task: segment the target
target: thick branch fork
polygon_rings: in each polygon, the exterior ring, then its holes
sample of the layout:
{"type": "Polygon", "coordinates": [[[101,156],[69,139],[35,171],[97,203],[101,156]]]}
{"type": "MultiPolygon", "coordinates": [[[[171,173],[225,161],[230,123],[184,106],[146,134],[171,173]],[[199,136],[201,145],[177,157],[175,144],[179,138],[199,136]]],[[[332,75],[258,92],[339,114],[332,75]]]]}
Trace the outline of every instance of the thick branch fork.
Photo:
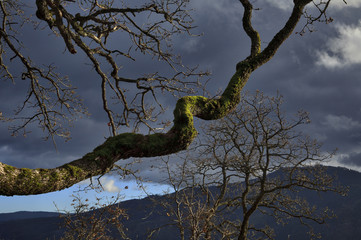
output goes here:
{"type": "Polygon", "coordinates": [[[260,38],[258,34],[252,27],[250,22],[251,18],[249,1],[243,0],[241,2],[245,7],[245,16],[249,16],[243,18],[243,25],[252,42],[251,55],[243,61],[237,64],[237,69],[224,92],[218,99],[210,99],[200,96],[187,96],[178,100],[174,112],[174,124],[170,131],[166,133],[159,133],[148,135],[144,135],[132,133],[125,133],[109,138],[101,145],[81,158],[59,167],[52,169],[37,169],[17,168],[1,163],[0,164],[0,195],[12,196],[13,195],[27,195],[51,192],[67,188],[85,179],[109,172],[113,167],[115,162],[121,159],[126,159],[132,157],[153,157],[171,154],[186,149],[196,136],[197,132],[193,124],[193,117],[197,117],[205,120],[218,119],[226,115],[236,107],[240,100],[240,93],[248,80],[252,72],[271,59],[283,42],[287,39],[294,29],[302,14],[304,6],[310,2],[310,0],[296,1],[292,14],[286,24],[275,36],[266,48],[260,52],[260,38]]]}

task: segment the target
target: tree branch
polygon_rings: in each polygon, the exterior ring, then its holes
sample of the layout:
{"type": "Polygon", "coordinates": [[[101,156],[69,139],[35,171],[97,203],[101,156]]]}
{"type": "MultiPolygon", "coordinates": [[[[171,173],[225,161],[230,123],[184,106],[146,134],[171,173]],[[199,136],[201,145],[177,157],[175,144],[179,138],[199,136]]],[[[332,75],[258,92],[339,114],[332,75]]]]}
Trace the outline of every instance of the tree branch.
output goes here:
{"type": "Polygon", "coordinates": [[[251,23],[252,14],[253,8],[252,4],[247,0],[240,0],[244,8],[244,13],[242,21],[243,23],[243,28],[249,37],[250,37],[252,45],[251,46],[251,53],[250,57],[253,57],[257,55],[261,50],[261,40],[259,34],[253,27],[251,23]]]}
{"type": "MultiPolygon", "coordinates": [[[[251,58],[247,64],[253,65],[252,66],[253,71],[267,62],[273,57],[279,48],[287,38],[291,35],[300,19],[303,14],[304,7],[313,0],[294,0],[294,6],[291,15],[285,25],[273,38],[264,50],[260,53],[251,58]]],[[[243,61],[237,64],[237,69],[245,62],[243,61]]]]}

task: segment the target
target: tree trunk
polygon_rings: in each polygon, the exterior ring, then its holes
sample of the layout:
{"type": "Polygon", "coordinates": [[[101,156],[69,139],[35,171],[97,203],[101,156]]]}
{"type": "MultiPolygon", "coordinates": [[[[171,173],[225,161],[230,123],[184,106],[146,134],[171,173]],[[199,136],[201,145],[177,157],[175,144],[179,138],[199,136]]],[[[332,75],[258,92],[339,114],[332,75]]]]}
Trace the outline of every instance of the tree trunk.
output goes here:
{"type": "Polygon", "coordinates": [[[244,219],[241,226],[240,232],[238,238],[238,240],[247,240],[248,229],[249,223],[249,219],[247,218],[248,219],[244,219]]]}

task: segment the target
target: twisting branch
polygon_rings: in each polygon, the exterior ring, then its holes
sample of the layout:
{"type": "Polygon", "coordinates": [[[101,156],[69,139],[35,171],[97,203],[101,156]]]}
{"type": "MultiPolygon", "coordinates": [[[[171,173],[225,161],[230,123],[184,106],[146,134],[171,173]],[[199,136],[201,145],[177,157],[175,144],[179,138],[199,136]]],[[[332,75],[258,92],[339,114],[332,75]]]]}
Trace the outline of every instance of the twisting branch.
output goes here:
{"type": "Polygon", "coordinates": [[[251,40],[251,53],[250,57],[253,57],[261,51],[261,40],[259,34],[253,27],[251,23],[252,14],[253,8],[252,4],[247,0],[240,0],[244,8],[243,23],[243,28],[251,40]]]}
{"type": "Polygon", "coordinates": [[[294,0],[294,6],[291,15],[285,25],[273,38],[266,47],[259,55],[258,57],[254,58],[254,62],[250,63],[255,67],[253,68],[257,68],[270,60],[275,54],[284,41],[289,37],[294,30],[301,17],[303,14],[303,10],[306,5],[312,1],[313,0],[294,0]]]}
{"type": "MultiPolygon", "coordinates": [[[[193,116],[204,120],[217,119],[226,115],[237,106],[240,100],[240,93],[253,71],[271,59],[281,45],[291,34],[303,13],[304,6],[312,0],[296,0],[292,13],[286,24],[275,36],[265,49],[259,53],[259,37],[256,31],[251,26],[251,7],[249,1],[240,1],[245,7],[244,27],[252,43],[250,56],[236,65],[236,71],[222,95],[215,99],[210,99],[200,96],[186,96],[179,99],[174,110],[173,127],[166,133],[158,133],[147,135],[132,133],[119,134],[109,138],[92,152],[79,159],[54,169],[20,169],[0,163],[0,195],[24,195],[44,193],[63,189],[90,177],[103,174],[111,170],[117,160],[133,157],[150,157],[166,155],[186,149],[198,133],[193,124],[193,116]]],[[[140,97],[141,102],[139,108],[133,111],[120,85],[124,78],[128,82],[134,81],[119,76],[119,67],[111,54],[117,54],[117,51],[107,50],[105,40],[108,33],[117,29],[121,29],[129,35],[138,49],[144,52],[148,51],[152,54],[173,63],[171,56],[166,52],[160,50],[158,43],[168,39],[170,35],[183,31],[190,31],[187,21],[188,15],[182,8],[186,1],[155,1],[136,11],[125,8],[116,12],[108,6],[95,1],[80,1],[79,4],[87,4],[87,15],[83,17],[79,15],[73,16],[67,12],[60,1],[42,0],[37,0],[39,15],[53,27],[61,31],[66,31],[66,36],[70,36],[72,44],[80,48],[91,61],[102,81],[105,101],[105,90],[110,89],[116,92],[116,96],[123,102],[126,110],[121,117],[126,118],[128,113],[133,113],[139,118],[148,116],[147,111],[144,107],[144,95],[150,93],[155,97],[154,88],[167,91],[183,91],[180,87],[188,86],[188,82],[182,82],[179,77],[187,77],[196,74],[192,70],[188,72],[177,71],[173,79],[163,78],[157,74],[149,75],[143,78],[134,78],[137,88],[141,90],[140,97]],[[159,15],[163,15],[164,19],[148,25],[141,29],[130,16],[145,12],[159,20],[159,15]],[[112,68],[112,73],[109,77],[101,68],[101,62],[98,58],[106,61],[112,68]],[[54,16],[65,18],[67,26],[60,30],[58,25],[65,24],[54,20],[54,16]],[[92,48],[87,42],[92,40],[99,46],[92,48]],[[168,28],[161,24],[169,22],[168,28]],[[97,38],[103,43],[98,43],[97,38]]],[[[114,120],[113,129],[117,126],[114,120]]],[[[114,113],[109,109],[110,116],[114,113]]],[[[34,74],[31,70],[28,74],[34,74]]]]}

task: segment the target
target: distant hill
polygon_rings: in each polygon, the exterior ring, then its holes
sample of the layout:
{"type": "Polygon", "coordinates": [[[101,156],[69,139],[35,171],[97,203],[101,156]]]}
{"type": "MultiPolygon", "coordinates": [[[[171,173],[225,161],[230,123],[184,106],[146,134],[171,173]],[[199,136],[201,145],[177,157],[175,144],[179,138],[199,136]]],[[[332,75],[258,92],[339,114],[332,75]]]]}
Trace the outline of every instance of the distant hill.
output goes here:
{"type": "Polygon", "coordinates": [[[44,212],[40,211],[36,212],[20,211],[17,212],[1,214],[0,215],[0,222],[3,222],[15,220],[29,219],[36,218],[57,217],[59,217],[60,214],[59,213],[49,212],[44,212]]]}
{"type": "Polygon", "coordinates": [[[53,213],[41,214],[30,212],[19,212],[19,214],[12,215],[10,214],[0,214],[0,218],[4,219],[9,218],[13,218],[12,220],[4,221],[0,221],[0,240],[34,240],[57,239],[62,236],[63,232],[59,227],[63,220],[60,218],[58,213],[53,213]],[[52,216],[46,216],[47,214],[52,216]],[[30,216],[33,215],[33,217],[30,216]]]}
{"type": "MultiPolygon", "coordinates": [[[[327,172],[337,177],[336,182],[344,186],[349,186],[350,190],[348,196],[344,197],[331,193],[313,193],[305,192],[304,195],[311,203],[322,208],[327,206],[335,211],[338,217],[329,221],[323,225],[314,225],[315,231],[322,233],[323,239],[332,240],[340,239],[345,240],[350,240],[361,239],[361,173],[343,168],[329,167],[327,172]]],[[[36,212],[17,212],[13,213],[0,214],[0,240],[29,240],[58,239],[62,234],[62,229],[60,228],[62,221],[58,213],[36,212]]],[[[130,218],[124,223],[128,230],[128,236],[132,239],[145,240],[147,231],[169,223],[170,218],[166,215],[166,211],[159,206],[154,204],[154,202],[165,200],[165,196],[154,196],[138,200],[131,200],[120,203],[120,207],[126,209],[130,218]]],[[[286,239],[299,240],[310,239],[305,233],[307,229],[295,221],[291,221],[287,226],[276,225],[272,219],[261,216],[255,216],[254,220],[257,224],[272,223],[277,235],[276,239],[286,239]]],[[[158,232],[154,239],[162,240],[177,239],[177,230],[174,226],[170,226],[158,232]]],[[[121,238],[114,236],[115,240],[121,238]]]]}

